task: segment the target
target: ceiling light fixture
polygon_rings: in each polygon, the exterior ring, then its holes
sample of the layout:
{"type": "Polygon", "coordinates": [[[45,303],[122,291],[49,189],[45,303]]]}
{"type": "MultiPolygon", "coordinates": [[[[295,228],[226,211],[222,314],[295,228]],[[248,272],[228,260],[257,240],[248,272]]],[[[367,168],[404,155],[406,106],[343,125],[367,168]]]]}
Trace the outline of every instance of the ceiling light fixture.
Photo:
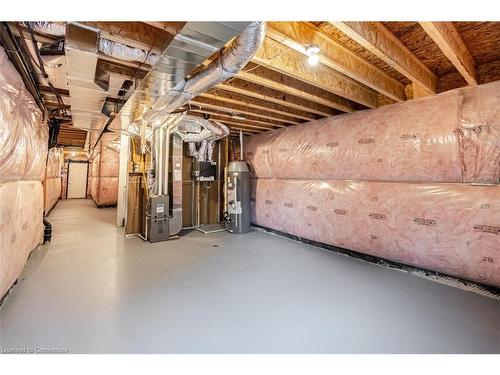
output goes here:
{"type": "Polygon", "coordinates": [[[308,61],[309,65],[314,66],[319,62],[319,54],[320,50],[319,46],[315,44],[312,44],[305,47],[305,52],[308,57],[308,61]]]}

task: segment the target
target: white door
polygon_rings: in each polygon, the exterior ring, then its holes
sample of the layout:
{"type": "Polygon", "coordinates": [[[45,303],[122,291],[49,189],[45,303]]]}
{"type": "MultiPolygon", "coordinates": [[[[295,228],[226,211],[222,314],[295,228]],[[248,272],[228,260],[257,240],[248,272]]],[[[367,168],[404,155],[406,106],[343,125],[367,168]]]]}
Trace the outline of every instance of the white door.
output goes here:
{"type": "Polygon", "coordinates": [[[87,175],[88,163],[69,162],[68,176],[67,199],[76,198],[86,198],[87,182],[87,175]]]}

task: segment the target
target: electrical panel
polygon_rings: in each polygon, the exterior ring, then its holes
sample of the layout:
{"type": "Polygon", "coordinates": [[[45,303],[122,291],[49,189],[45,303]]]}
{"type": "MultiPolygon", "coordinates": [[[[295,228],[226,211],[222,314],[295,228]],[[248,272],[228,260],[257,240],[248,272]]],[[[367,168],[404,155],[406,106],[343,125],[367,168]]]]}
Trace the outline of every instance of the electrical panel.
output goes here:
{"type": "Polygon", "coordinates": [[[217,169],[216,162],[194,161],[193,164],[191,176],[192,176],[194,180],[199,181],[213,181],[216,179],[217,169]]]}

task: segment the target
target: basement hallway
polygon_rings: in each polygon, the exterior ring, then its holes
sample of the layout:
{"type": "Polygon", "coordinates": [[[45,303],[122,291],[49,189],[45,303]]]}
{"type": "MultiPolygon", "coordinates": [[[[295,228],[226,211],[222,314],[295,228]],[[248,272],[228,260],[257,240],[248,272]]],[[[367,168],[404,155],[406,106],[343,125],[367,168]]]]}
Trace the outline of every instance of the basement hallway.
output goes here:
{"type": "Polygon", "coordinates": [[[500,305],[498,301],[401,272],[388,269],[256,230],[241,236],[229,233],[203,234],[194,230],[177,240],[151,244],[136,238],[125,239],[120,228],[115,227],[115,208],[97,209],[92,200],[60,200],[48,217],[53,227],[52,243],[38,247],[29,260],[19,280],[1,306],[0,346],[2,350],[13,348],[55,349],[71,353],[447,353],[500,352],[500,305]]]}

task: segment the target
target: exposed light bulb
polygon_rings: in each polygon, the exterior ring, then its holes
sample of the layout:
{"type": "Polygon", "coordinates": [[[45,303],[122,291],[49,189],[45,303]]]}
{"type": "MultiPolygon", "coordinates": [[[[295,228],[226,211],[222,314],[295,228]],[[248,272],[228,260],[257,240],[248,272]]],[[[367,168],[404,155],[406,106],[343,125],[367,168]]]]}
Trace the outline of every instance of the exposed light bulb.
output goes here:
{"type": "Polygon", "coordinates": [[[307,46],[306,45],[305,51],[308,56],[310,56],[319,54],[320,50],[319,46],[316,44],[312,44],[307,46]]]}
{"type": "Polygon", "coordinates": [[[308,56],[308,64],[312,66],[316,66],[319,61],[319,55],[315,54],[308,56]]]}
{"type": "Polygon", "coordinates": [[[320,50],[319,46],[315,44],[310,44],[312,45],[307,45],[305,48],[305,52],[308,57],[308,61],[309,65],[314,66],[319,62],[319,54],[320,50]]]}

